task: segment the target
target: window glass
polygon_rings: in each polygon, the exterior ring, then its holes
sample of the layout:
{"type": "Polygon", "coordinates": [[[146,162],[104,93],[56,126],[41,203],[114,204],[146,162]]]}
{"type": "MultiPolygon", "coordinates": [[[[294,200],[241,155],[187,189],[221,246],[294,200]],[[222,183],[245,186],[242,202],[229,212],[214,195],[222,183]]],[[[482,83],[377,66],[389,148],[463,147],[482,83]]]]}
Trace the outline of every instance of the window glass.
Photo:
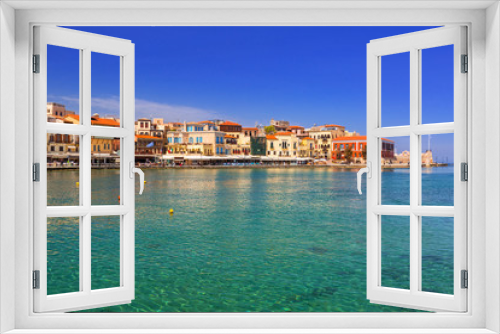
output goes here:
{"type": "Polygon", "coordinates": [[[91,76],[92,84],[92,125],[99,126],[119,126],[121,114],[120,109],[121,98],[120,91],[120,82],[121,78],[120,73],[120,57],[96,52],[91,52],[92,70],[91,76]]]}
{"type": "Polygon", "coordinates": [[[76,206],[80,205],[80,164],[79,166],[81,136],[55,133],[47,133],[47,206],[76,206]]]}
{"type": "MultiPolygon", "coordinates": [[[[92,205],[120,205],[121,201],[121,191],[120,187],[121,167],[120,150],[121,142],[120,138],[99,136],[92,136],[91,139],[94,149],[92,153],[92,166],[91,177],[92,181],[91,188],[91,201],[92,205]],[[97,145],[97,151],[95,148],[97,145]]],[[[146,147],[149,143],[143,143],[142,139],[138,139],[138,144],[146,147]]]]}
{"type": "Polygon", "coordinates": [[[409,136],[404,137],[398,137],[384,138],[380,139],[381,169],[381,191],[382,195],[381,202],[382,205],[410,205],[410,159],[409,136]]]}
{"type": "Polygon", "coordinates": [[[94,216],[91,220],[92,225],[91,230],[92,239],[91,246],[92,257],[91,262],[92,276],[91,274],[92,290],[116,287],[120,286],[120,233],[121,220],[120,216],[94,216]]]}
{"type": "Polygon", "coordinates": [[[410,289],[410,217],[406,216],[381,216],[381,227],[382,235],[381,248],[382,270],[381,277],[382,277],[381,286],[388,287],[406,289],[410,289]]]}
{"type": "Polygon", "coordinates": [[[47,45],[47,122],[59,124],[80,124],[80,50],[52,45],[47,45]],[[64,58],[64,62],[59,61],[64,58]]]}
{"type": "Polygon", "coordinates": [[[448,294],[453,294],[454,280],[454,218],[450,217],[421,217],[422,259],[422,291],[441,293],[448,294]]]}
{"type": "Polygon", "coordinates": [[[425,49],[421,50],[421,64],[422,70],[421,75],[422,95],[421,99],[422,103],[422,123],[425,124],[431,123],[454,122],[454,73],[453,69],[454,63],[454,49],[453,45],[447,45],[434,48],[425,49]]]}
{"type": "Polygon", "coordinates": [[[80,252],[79,254],[80,246],[79,238],[80,232],[80,218],[76,217],[66,217],[64,218],[47,218],[47,294],[49,295],[76,292],[80,291],[80,252]]]}
{"type": "Polygon", "coordinates": [[[406,52],[397,54],[387,55],[381,57],[381,70],[382,74],[381,81],[381,126],[385,127],[394,126],[402,126],[410,124],[410,52],[406,52]]]}
{"type": "Polygon", "coordinates": [[[454,134],[440,134],[438,135],[425,135],[421,136],[422,157],[422,189],[421,193],[422,197],[422,205],[454,206],[454,182],[455,178],[454,171],[454,134]]]}

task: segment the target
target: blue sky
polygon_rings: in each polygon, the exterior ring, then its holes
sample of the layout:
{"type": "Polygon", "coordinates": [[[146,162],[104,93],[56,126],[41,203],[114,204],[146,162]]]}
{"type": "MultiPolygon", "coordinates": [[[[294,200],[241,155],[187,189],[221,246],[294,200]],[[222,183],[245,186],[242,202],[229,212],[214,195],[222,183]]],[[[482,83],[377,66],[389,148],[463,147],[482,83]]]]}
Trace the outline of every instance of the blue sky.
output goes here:
{"type": "MultiPolygon", "coordinates": [[[[132,40],[136,47],[136,117],[163,117],[167,121],[191,121],[217,118],[235,121],[245,126],[253,126],[257,123],[268,125],[271,118],[288,120],[293,124],[307,127],[317,124],[342,124],[349,130],[366,134],[366,45],[370,40],[427,29],[430,27],[70,27],[75,29],[132,40]]],[[[423,51],[423,89],[422,93],[423,123],[453,121],[453,78],[450,61],[452,46],[423,51]]],[[[406,54],[383,57],[382,63],[382,118],[383,126],[408,124],[409,106],[409,59],[406,54]]],[[[53,58],[49,48],[49,100],[66,104],[69,109],[77,109],[78,85],[78,55],[75,50],[54,50],[61,48],[52,47],[53,58]]],[[[92,54],[92,110],[104,116],[118,113],[118,58],[113,56],[92,54]]],[[[436,140],[432,144],[433,151],[442,146],[440,156],[449,156],[451,152],[448,140],[436,140]]],[[[397,151],[405,149],[401,144],[397,151]]]]}

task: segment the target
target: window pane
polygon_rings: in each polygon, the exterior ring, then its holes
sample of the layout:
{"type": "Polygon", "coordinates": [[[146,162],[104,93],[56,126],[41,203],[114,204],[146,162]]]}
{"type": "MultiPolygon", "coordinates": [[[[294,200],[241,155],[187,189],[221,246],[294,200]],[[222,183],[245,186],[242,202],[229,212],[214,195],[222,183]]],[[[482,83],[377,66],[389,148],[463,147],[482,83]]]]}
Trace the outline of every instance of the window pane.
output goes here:
{"type": "Polygon", "coordinates": [[[382,198],[381,196],[382,205],[410,205],[410,177],[409,160],[410,156],[409,149],[409,136],[401,137],[382,138],[380,143],[381,157],[381,188],[382,198]]]}
{"type": "Polygon", "coordinates": [[[421,73],[422,115],[422,123],[425,124],[429,123],[454,122],[454,61],[453,57],[454,49],[453,45],[450,45],[421,50],[421,73]]]}
{"type": "Polygon", "coordinates": [[[80,188],[79,190],[80,174],[79,162],[80,154],[80,136],[75,135],[48,133],[47,136],[47,206],[75,206],[80,205],[80,188]]]}
{"type": "Polygon", "coordinates": [[[448,217],[421,217],[422,252],[422,291],[450,294],[453,294],[454,280],[454,218],[448,217]]]}
{"type": "Polygon", "coordinates": [[[47,46],[47,121],[56,123],[79,124],[80,79],[80,50],[50,45],[47,46]]]}
{"type": "Polygon", "coordinates": [[[91,174],[92,180],[92,184],[91,205],[120,205],[120,142],[120,138],[94,136],[91,139],[92,165],[92,170],[91,174]]]}
{"type": "Polygon", "coordinates": [[[410,52],[403,53],[383,56],[381,58],[381,123],[382,127],[410,125],[410,52]]]}
{"type": "Polygon", "coordinates": [[[382,271],[381,276],[382,286],[387,287],[406,289],[410,288],[410,216],[381,216],[381,232],[382,236],[381,249],[382,258],[381,259],[381,264],[382,271]]]}
{"type": "Polygon", "coordinates": [[[79,240],[80,232],[80,218],[76,217],[70,217],[68,218],[47,218],[47,294],[49,295],[80,291],[79,271],[80,251],[79,253],[80,244],[79,240]]]}
{"type": "Polygon", "coordinates": [[[454,151],[454,134],[440,134],[438,135],[425,135],[421,137],[422,153],[422,205],[454,206],[454,151]]]}
{"type": "Polygon", "coordinates": [[[120,118],[120,57],[96,52],[92,52],[91,58],[92,64],[91,76],[92,86],[92,125],[103,126],[119,126],[120,118]]]}
{"type": "Polygon", "coordinates": [[[91,285],[91,289],[100,289],[120,286],[120,234],[121,216],[93,216],[91,232],[92,236],[92,259],[91,266],[92,270],[91,285]]]}

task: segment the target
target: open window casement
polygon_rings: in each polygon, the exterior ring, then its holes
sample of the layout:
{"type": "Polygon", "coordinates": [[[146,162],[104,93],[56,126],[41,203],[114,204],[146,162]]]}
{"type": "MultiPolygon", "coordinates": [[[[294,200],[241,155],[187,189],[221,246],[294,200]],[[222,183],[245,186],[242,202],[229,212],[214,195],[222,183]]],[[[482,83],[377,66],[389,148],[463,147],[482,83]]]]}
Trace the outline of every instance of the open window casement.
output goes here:
{"type": "MultiPolygon", "coordinates": [[[[134,298],[134,212],[135,208],[134,179],[134,87],[134,45],[130,41],[60,28],[40,26],[34,28],[34,53],[33,57],[34,107],[34,256],[33,281],[34,312],[61,312],[128,303],[134,298]],[[76,65],[79,60],[79,116],[73,117],[74,123],[64,121],[60,114],[48,120],[47,100],[48,71],[47,60],[49,48],[61,48],[76,53],[76,65]],[[119,63],[119,117],[114,126],[94,125],[92,117],[91,84],[92,56],[96,53],[115,56],[119,63]],[[48,232],[54,225],[62,224],[73,220],[76,233],[75,251],[79,263],[73,265],[74,272],[68,272],[75,282],[73,290],[60,292],[48,289],[48,280],[55,287],[63,286],[48,271],[48,232]],[[119,167],[119,197],[111,203],[97,203],[92,199],[91,180],[91,163],[92,141],[96,138],[109,138],[107,146],[112,142],[119,145],[117,163],[119,167]],[[63,161],[69,161],[72,155],[79,155],[79,160],[73,163],[79,171],[79,183],[73,186],[78,195],[75,203],[68,204],[47,203],[47,151],[54,138],[63,138],[62,143],[69,143],[63,153],[63,161]],[[116,222],[118,239],[117,251],[119,278],[115,286],[107,288],[98,288],[93,284],[92,265],[93,250],[92,231],[95,226],[103,223],[103,217],[107,217],[116,222]]],[[[58,242],[71,242],[61,236],[58,242]]]]}
{"type": "MultiPolygon", "coordinates": [[[[456,26],[439,28],[371,41],[367,46],[367,141],[368,145],[367,206],[367,298],[373,303],[390,305],[423,310],[465,312],[466,308],[467,291],[464,279],[467,274],[466,197],[467,184],[461,174],[467,159],[466,133],[467,85],[467,65],[466,28],[456,26]],[[452,88],[453,96],[453,122],[441,123],[422,123],[422,94],[427,83],[423,78],[422,60],[428,49],[443,47],[453,48],[449,60],[453,66],[452,88]],[[422,202],[422,168],[423,136],[435,135],[453,134],[453,181],[454,206],[440,206],[422,202]],[[452,222],[451,230],[453,281],[449,294],[426,291],[423,287],[422,276],[427,274],[423,265],[423,244],[422,221],[430,218],[438,222],[447,216],[452,222]],[[384,57],[403,53],[409,56],[409,106],[402,106],[400,113],[409,113],[409,123],[398,126],[384,126],[384,114],[382,99],[382,92],[386,93],[392,87],[383,87],[384,68],[383,63],[384,57]],[[382,167],[386,145],[391,138],[406,137],[409,143],[409,194],[408,203],[384,205],[384,197],[391,188],[382,186],[382,167]],[[383,240],[400,238],[396,232],[383,236],[385,219],[407,222],[405,227],[409,237],[407,248],[409,255],[408,285],[404,288],[398,287],[384,286],[384,252],[393,250],[383,249],[383,240]]],[[[406,73],[400,72],[401,76],[405,77],[406,73]]],[[[437,254],[442,250],[436,249],[437,254]]]]}

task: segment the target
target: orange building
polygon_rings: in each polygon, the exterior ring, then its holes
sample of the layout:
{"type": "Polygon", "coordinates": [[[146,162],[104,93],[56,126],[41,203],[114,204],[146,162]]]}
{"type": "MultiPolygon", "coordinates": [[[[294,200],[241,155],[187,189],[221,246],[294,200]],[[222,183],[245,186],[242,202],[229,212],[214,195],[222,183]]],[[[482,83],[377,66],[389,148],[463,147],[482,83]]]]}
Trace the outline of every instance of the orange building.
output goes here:
{"type": "MultiPolygon", "coordinates": [[[[352,153],[351,160],[355,162],[364,162],[366,158],[366,153],[367,147],[366,140],[366,136],[353,136],[349,137],[340,137],[333,139],[332,160],[341,160],[345,159],[344,153],[346,149],[350,148],[352,153]]],[[[394,153],[394,141],[382,137],[382,151],[381,156],[382,158],[390,160],[395,158],[394,153]]]]}

